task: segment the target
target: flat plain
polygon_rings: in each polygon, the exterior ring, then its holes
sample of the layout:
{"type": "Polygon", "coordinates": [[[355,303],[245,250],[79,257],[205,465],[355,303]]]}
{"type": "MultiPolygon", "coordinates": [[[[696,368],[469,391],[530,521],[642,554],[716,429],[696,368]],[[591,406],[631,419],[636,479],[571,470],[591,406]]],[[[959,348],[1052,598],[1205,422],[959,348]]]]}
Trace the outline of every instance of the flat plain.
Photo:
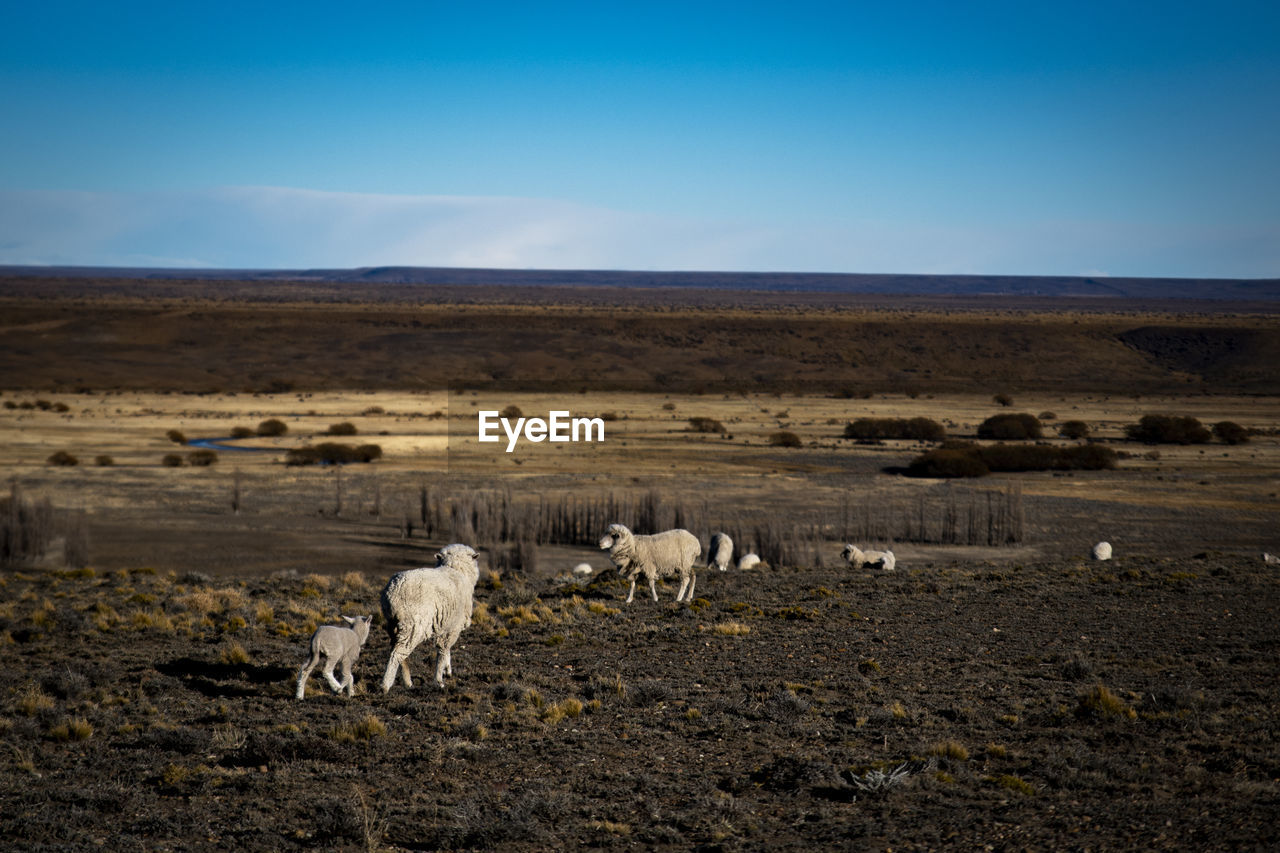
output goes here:
{"type": "Polygon", "coordinates": [[[722,293],[656,299],[636,290],[348,289],[324,294],[258,284],[222,299],[214,283],[17,282],[1,292],[0,470],[19,498],[49,502],[60,524],[42,557],[0,573],[0,639],[4,644],[2,827],[30,849],[482,849],[590,847],[625,849],[1264,849],[1275,846],[1280,789],[1275,619],[1280,577],[1260,552],[1280,550],[1280,380],[1273,313],[1095,302],[1058,306],[722,293]],[[464,535],[484,553],[476,616],[456,651],[449,686],[375,692],[390,644],[375,625],[350,699],[333,697],[315,676],[303,703],[291,697],[309,632],[343,614],[376,613],[382,581],[464,535]],[[897,474],[931,443],[845,439],[844,425],[858,418],[930,418],[964,441],[1001,411],[1039,415],[1051,445],[1066,420],[1087,422],[1093,440],[1122,454],[1114,470],[1011,473],[957,482],[897,474]],[[741,548],[788,555],[756,571],[701,572],[692,606],[674,604],[675,584],[625,606],[626,587],[584,529],[550,534],[554,514],[594,523],[602,506],[687,524],[705,543],[715,529],[734,529],[741,548]],[[605,420],[604,444],[479,445],[476,413],[513,406],[529,417],[560,409],[605,420]],[[1125,440],[1125,427],[1150,412],[1237,423],[1252,433],[1244,444],[1145,445],[1125,440]],[[378,460],[338,466],[287,466],[288,451],[324,442],[379,445],[378,460]],[[838,550],[852,538],[899,554],[894,574],[844,568],[838,550]],[[968,513],[974,538],[947,537],[940,513],[968,513]],[[993,505],[1016,507],[1017,530],[989,528],[993,505]],[[1116,546],[1108,564],[1086,558],[1102,538],[1116,546]],[[80,464],[48,464],[60,450],[80,464]],[[272,419],[284,434],[257,434],[272,419]]]}

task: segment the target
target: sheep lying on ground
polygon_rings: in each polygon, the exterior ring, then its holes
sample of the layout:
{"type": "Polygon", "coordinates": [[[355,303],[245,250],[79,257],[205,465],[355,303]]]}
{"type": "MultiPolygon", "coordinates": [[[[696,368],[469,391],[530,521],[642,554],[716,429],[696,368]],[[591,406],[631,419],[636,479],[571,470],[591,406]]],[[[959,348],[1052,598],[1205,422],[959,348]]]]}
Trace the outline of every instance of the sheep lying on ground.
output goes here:
{"type": "Polygon", "coordinates": [[[598,545],[609,552],[610,559],[631,582],[627,603],[633,600],[637,578],[642,574],[648,579],[654,601],[658,600],[656,589],[656,578],[679,574],[682,581],[676,600],[680,601],[685,599],[692,600],[696,578],[693,567],[702,550],[697,538],[687,530],[677,529],[650,535],[635,535],[623,524],[612,524],[598,545]]]}
{"type": "Polygon", "coordinates": [[[758,566],[761,562],[761,558],[754,553],[749,553],[742,556],[738,562],[738,569],[743,570],[748,570],[758,566]]]}
{"type": "Polygon", "coordinates": [[[1275,555],[1271,554],[1267,552],[1263,552],[1263,558],[1264,562],[1268,564],[1280,564],[1280,558],[1275,555]]]}
{"type": "Polygon", "coordinates": [[[896,566],[896,558],[893,552],[889,550],[883,551],[877,551],[873,550],[863,551],[855,545],[850,543],[845,545],[840,556],[853,568],[861,568],[865,566],[878,567],[886,571],[893,571],[896,566]]]}
{"type": "Polygon", "coordinates": [[[733,543],[731,538],[723,532],[719,532],[712,535],[708,556],[708,571],[713,567],[721,571],[727,570],[732,560],[733,543]]]}
{"type": "Polygon", "coordinates": [[[451,650],[463,630],[471,624],[474,589],[478,579],[478,553],[468,545],[451,543],[436,555],[436,566],[403,571],[393,576],[381,594],[381,608],[393,646],[382,683],[383,693],[390,691],[398,668],[405,687],[413,687],[407,663],[408,656],[423,641],[433,638],[436,651],[436,683],[442,688],[444,674],[452,675],[451,650]]]}
{"type": "Polygon", "coordinates": [[[1103,541],[1096,544],[1091,551],[1093,559],[1100,561],[1105,561],[1111,559],[1112,555],[1112,547],[1109,542],[1103,541]]]}
{"type": "Polygon", "coordinates": [[[584,562],[577,565],[573,568],[573,574],[580,576],[587,576],[593,574],[593,569],[589,564],[584,562]]]}
{"type": "Polygon", "coordinates": [[[367,641],[372,616],[351,617],[343,616],[349,627],[330,625],[320,626],[310,639],[310,657],[299,672],[296,691],[296,699],[303,699],[305,695],[305,685],[314,667],[325,657],[323,675],[335,693],[342,693],[344,688],[349,696],[354,694],[353,667],[363,645],[367,641]],[[343,679],[340,683],[334,676],[335,664],[341,664],[343,679]]]}

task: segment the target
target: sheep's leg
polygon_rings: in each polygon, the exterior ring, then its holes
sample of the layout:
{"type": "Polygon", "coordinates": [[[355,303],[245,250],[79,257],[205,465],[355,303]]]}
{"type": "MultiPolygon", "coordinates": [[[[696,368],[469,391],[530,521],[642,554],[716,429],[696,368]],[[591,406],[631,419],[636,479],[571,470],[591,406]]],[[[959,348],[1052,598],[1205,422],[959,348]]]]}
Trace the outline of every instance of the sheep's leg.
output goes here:
{"type": "Polygon", "coordinates": [[[437,650],[437,663],[435,680],[438,686],[442,688],[445,687],[443,677],[447,673],[452,676],[451,665],[450,650],[446,648],[437,650]]]}
{"type": "Polygon", "coordinates": [[[696,573],[691,572],[689,578],[689,587],[686,599],[684,600],[691,602],[694,596],[694,590],[696,586],[696,573]]]}
{"type": "Polygon", "coordinates": [[[313,654],[300,670],[297,683],[296,694],[296,699],[303,699],[305,695],[305,686],[311,672],[319,662],[320,658],[319,654],[313,654]]]}
{"type": "Polygon", "coordinates": [[[684,598],[686,590],[689,586],[689,577],[684,575],[680,588],[676,597],[676,602],[681,602],[684,598]]]}
{"type": "Polygon", "coordinates": [[[354,682],[351,664],[350,660],[344,659],[341,664],[343,677],[340,686],[350,696],[354,696],[354,682]]]}
{"type": "Polygon", "coordinates": [[[337,662],[334,658],[328,658],[322,671],[324,676],[334,693],[340,694],[343,689],[343,684],[338,681],[334,676],[334,669],[337,662]]]}
{"type": "Polygon", "coordinates": [[[636,580],[633,578],[631,581],[630,590],[627,598],[626,599],[625,603],[629,604],[633,601],[634,594],[636,587],[636,580]]]}
{"type": "Polygon", "coordinates": [[[649,577],[649,583],[653,599],[656,603],[659,599],[656,590],[656,579],[653,577],[649,577]]]}

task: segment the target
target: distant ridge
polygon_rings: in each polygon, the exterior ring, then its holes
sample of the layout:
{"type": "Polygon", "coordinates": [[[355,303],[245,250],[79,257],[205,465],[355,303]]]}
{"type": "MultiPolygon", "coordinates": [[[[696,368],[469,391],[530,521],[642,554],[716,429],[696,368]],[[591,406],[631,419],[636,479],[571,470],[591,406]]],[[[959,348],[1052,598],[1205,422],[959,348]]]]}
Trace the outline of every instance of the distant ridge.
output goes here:
{"type": "Polygon", "coordinates": [[[619,270],[531,270],[393,266],[346,269],[209,269],[54,266],[0,266],[0,277],[119,278],[150,280],[205,280],[442,285],[618,287],[633,288],[683,288],[780,292],[806,292],[909,296],[1034,296],[1134,299],[1180,299],[1240,301],[1280,301],[1280,279],[1210,279],[1107,277],[732,272],[627,271],[619,270]]]}

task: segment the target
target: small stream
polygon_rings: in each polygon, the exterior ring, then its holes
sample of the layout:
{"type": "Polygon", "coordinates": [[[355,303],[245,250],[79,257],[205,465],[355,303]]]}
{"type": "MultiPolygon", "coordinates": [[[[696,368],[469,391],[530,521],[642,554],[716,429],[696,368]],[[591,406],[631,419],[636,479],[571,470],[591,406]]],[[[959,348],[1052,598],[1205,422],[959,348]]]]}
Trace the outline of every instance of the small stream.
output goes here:
{"type": "Polygon", "coordinates": [[[241,440],[229,437],[212,437],[191,439],[187,441],[187,446],[194,448],[204,448],[219,451],[258,452],[284,452],[283,448],[251,446],[227,443],[241,440]]]}

